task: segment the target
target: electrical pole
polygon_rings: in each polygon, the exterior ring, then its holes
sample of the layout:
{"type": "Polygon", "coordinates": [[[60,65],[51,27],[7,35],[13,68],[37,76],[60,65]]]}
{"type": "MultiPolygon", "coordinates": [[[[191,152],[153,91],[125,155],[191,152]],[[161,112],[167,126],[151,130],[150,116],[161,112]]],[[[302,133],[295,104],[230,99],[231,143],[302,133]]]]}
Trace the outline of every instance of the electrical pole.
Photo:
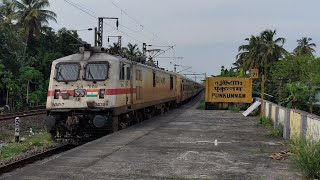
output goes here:
{"type": "Polygon", "coordinates": [[[98,39],[97,34],[98,36],[98,31],[97,27],[94,28],[95,32],[94,42],[95,40],[94,44],[96,48],[98,46],[98,42],[97,37],[98,39]]]}
{"type": "Polygon", "coordinates": [[[174,71],[176,74],[176,67],[181,65],[174,64],[174,71]]]}
{"type": "Polygon", "coordinates": [[[110,40],[109,38],[112,37],[117,37],[118,39],[118,49],[119,47],[118,52],[119,54],[121,52],[122,42],[122,36],[108,36],[108,42],[109,44],[110,40]]]}
{"type": "Polygon", "coordinates": [[[118,30],[119,23],[118,18],[112,17],[99,17],[98,20],[98,28],[96,36],[97,36],[97,45],[101,47],[103,46],[103,23],[104,25],[103,20],[106,19],[114,19],[118,20],[116,22],[116,26],[118,30]]]}

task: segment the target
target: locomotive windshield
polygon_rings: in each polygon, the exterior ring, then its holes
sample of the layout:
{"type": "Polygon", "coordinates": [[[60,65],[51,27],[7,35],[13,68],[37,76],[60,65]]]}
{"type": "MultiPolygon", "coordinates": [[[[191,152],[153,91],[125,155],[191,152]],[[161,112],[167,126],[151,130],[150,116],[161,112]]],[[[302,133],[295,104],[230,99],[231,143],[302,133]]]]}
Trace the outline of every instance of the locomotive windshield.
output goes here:
{"type": "Polygon", "coordinates": [[[79,77],[79,75],[80,67],[78,63],[69,63],[67,64],[59,64],[57,69],[56,78],[57,81],[61,81],[65,82],[70,81],[77,81],[79,77]]]}
{"type": "Polygon", "coordinates": [[[87,81],[102,81],[107,79],[108,73],[108,64],[106,63],[89,63],[91,64],[87,64],[86,68],[85,77],[87,81]]]}

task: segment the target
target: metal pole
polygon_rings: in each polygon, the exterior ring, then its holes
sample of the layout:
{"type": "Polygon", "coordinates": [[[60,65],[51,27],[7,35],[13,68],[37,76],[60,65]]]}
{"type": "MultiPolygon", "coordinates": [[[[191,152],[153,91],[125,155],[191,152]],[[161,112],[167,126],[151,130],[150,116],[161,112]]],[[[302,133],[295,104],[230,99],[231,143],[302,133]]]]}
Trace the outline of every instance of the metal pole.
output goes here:
{"type": "Polygon", "coordinates": [[[98,44],[97,39],[97,34],[98,30],[97,27],[94,28],[95,32],[94,31],[95,37],[94,36],[95,41],[94,43],[95,45],[96,48],[98,44]]]}
{"type": "Polygon", "coordinates": [[[99,16],[98,21],[98,30],[97,37],[98,35],[98,40],[97,42],[98,46],[102,47],[103,45],[103,18],[100,18],[99,16]]]}
{"type": "Polygon", "coordinates": [[[260,117],[260,123],[262,123],[262,119],[264,115],[264,92],[265,80],[265,76],[266,75],[262,74],[261,87],[261,102],[260,117]]]}
{"type": "Polygon", "coordinates": [[[28,102],[29,88],[29,81],[28,79],[27,86],[27,95],[26,100],[27,104],[30,102],[28,102]]]}

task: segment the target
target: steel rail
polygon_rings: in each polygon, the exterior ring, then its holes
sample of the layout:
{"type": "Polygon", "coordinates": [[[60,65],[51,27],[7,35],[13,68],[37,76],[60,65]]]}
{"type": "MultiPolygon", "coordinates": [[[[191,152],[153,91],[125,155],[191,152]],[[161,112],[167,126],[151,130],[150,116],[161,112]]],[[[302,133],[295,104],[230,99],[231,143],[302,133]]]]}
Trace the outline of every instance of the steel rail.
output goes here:
{"type": "Polygon", "coordinates": [[[32,110],[28,111],[20,112],[5,114],[0,115],[0,121],[2,121],[16,118],[17,117],[24,117],[37,115],[46,114],[46,110],[45,109],[41,109],[39,110],[32,110]]]}
{"type": "Polygon", "coordinates": [[[27,157],[10,163],[0,167],[0,174],[6,173],[12,171],[16,169],[24,166],[31,163],[35,162],[54,155],[71,149],[75,147],[75,145],[68,144],[64,144],[45,151],[43,152],[38,153],[38,154],[27,157]]]}

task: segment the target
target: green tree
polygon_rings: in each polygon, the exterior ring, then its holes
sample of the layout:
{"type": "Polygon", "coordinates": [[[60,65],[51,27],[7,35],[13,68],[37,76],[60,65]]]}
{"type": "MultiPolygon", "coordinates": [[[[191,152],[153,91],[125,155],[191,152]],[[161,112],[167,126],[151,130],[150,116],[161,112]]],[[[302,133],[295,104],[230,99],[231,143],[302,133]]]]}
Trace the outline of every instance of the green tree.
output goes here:
{"type": "Polygon", "coordinates": [[[5,24],[0,22],[0,63],[1,63],[5,66],[6,70],[11,71],[15,76],[19,73],[18,71],[20,67],[24,64],[23,58],[23,53],[24,45],[21,36],[11,27],[5,24]]]}
{"type": "Polygon", "coordinates": [[[297,40],[298,44],[298,45],[294,50],[294,54],[298,56],[302,55],[311,54],[315,52],[316,43],[315,45],[315,43],[311,43],[312,39],[313,38],[303,37],[301,39],[297,40]]]}
{"type": "Polygon", "coordinates": [[[262,44],[260,49],[261,55],[261,60],[260,65],[264,67],[265,67],[271,63],[278,61],[281,57],[282,58],[286,51],[283,47],[283,46],[285,42],[285,38],[281,37],[279,37],[275,39],[276,31],[277,30],[264,30],[260,35],[262,44]]]}
{"type": "Polygon", "coordinates": [[[83,42],[79,37],[76,31],[67,30],[66,28],[61,28],[57,33],[57,37],[58,41],[56,45],[58,49],[57,48],[58,52],[59,52],[65,56],[70,55],[78,51],[78,47],[82,45],[83,43],[83,42]]]}
{"type": "Polygon", "coordinates": [[[15,8],[12,0],[4,0],[0,1],[0,20],[1,20],[6,23],[11,23],[11,15],[15,10],[15,8]]]}
{"type": "Polygon", "coordinates": [[[239,52],[236,57],[236,61],[235,66],[236,64],[238,68],[241,67],[245,69],[243,70],[249,70],[253,68],[258,68],[262,66],[265,67],[272,63],[277,61],[281,58],[282,58],[286,51],[283,47],[284,42],[285,44],[285,39],[281,37],[275,39],[276,31],[276,30],[266,30],[262,32],[261,32],[259,36],[253,36],[253,35],[249,38],[244,39],[249,43],[244,45],[239,46],[238,50],[239,52]]]}
{"type": "Polygon", "coordinates": [[[41,33],[41,28],[49,23],[49,21],[53,21],[56,22],[56,14],[49,10],[44,9],[47,8],[51,5],[50,4],[48,0],[14,0],[14,5],[16,9],[16,11],[12,14],[12,18],[17,20],[18,22],[18,26],[22,28],[23,29],[23,33],[26,38],[27,46],[28,44],[28,49],[33,48],[36,46],[36,41],[40,39],[41,33]]]}
{"type": "Polygon", "coordinates": [[[141,55],[141,52],[140,52],[137,44],[134,44],[134,45],[130,43],[129,43],[126,48],[123,49],[125,55],[129,58],[133,58],[141,55]]]}
{"type": "Polygon", "coordinates": [[[281,105],[283,105],[289,108],[300,109],[304,110],[305,109],[312,109],[312,107],[310,108],[309,106],[311,105],[312,106],[314,95],[314,91],[307,86],[301,83],[290,83],[288,84],[287,85],[288,97],[283,100],[282,99],[281,105]]]}
{"type": "Polygon", "coordinates": [[[244,39],[249,43],[244,45],[239,46],[238,50],[239,52],[236,57],[236,59],[237,59],[235,64],[237,64],[238,68],[244,68],[245,70],[249,70],[254,68],[258,68],[260,64],[261,59],[261,55],[260,51],[262,43],[261,42],[261,38],[258,36],[252,36],[249,38],[244,39]]]}
{"type": "Polygon", "coordinates": [[[109,45],[109,52],[112,54],[118,54],[122,53],[122,50],[118,43],[114,43],[111,45],[109,45]]]}
{"type": "MultiPolygon", "coordinates": [[[[39,87],[41,84],[43,80],[43,76],[40,71],[39,71],[33,67],[27,66],[25,66],[20,69],[20,80],[25,83],[26,97],[26,101],[27,105],[29,103],[30,89],[30,83],[34,85],[39,87]]],[[[38,88],[33,88],[36,89],[38,88]]]]}

